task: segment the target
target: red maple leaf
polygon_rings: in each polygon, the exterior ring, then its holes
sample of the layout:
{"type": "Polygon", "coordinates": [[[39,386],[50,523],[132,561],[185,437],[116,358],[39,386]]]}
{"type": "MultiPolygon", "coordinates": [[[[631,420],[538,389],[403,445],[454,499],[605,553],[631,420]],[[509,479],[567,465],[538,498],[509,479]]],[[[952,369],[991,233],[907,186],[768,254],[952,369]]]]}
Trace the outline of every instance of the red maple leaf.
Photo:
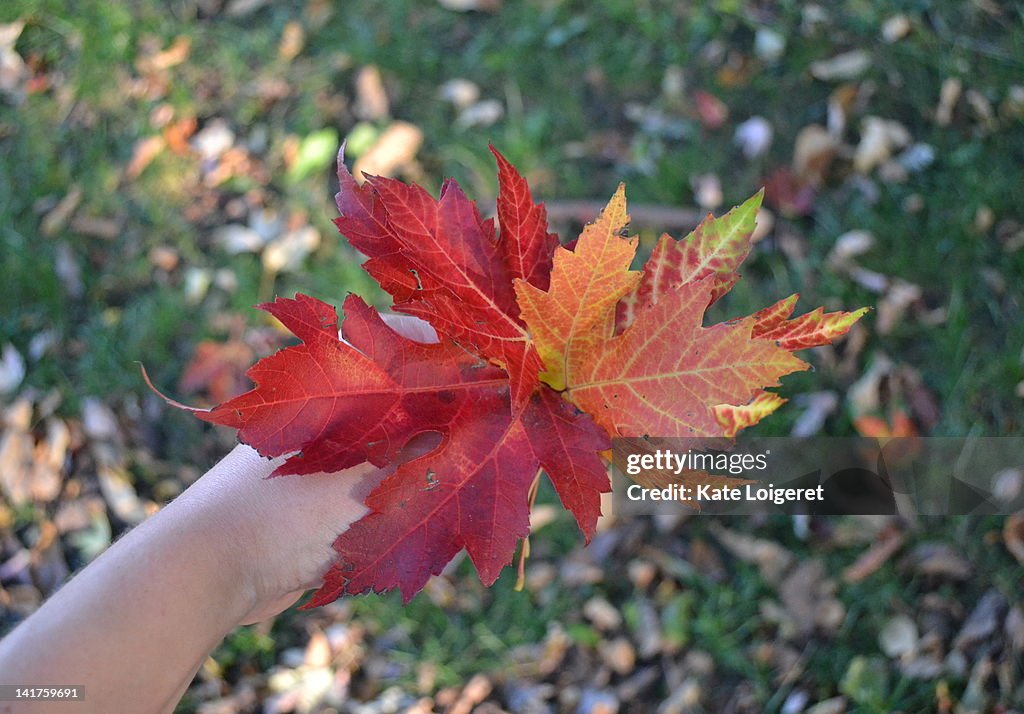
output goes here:
{"type": "MultiPolygon", "coordinates": [[[[790,320],[797,295],[746,318],[704,327],[704,310],[736,283],[739,264],[749,251],[760,194],[720,219],[709,216],[685,241],[663,236],[642,274],[628,269],[637,243],[623,234],[628,220],[623,186],[570,250],[560,246],[522,176],[493,148],[498,164],[497,224],[483,218],[454,181],[446,181],[437,200],[419,187],[376,176],[359,185],[339,159],[338,227],[368,258],[364,267],[392,297],[396,310],[422,318],[434,326],[440,341],[429,345],[400,336],[357,296],[346,299],[340,340],[334,308],[304,294],[262,305],[302,341],[258,362],[247,373],[257,386],[209,411],[194,410],[201,419],[237,428],[240,439],[266,456],[289,456],[274,475],[337,471],[366,461],[393,469],[365,500],[371,512],[336,539],[337,560],[307,607],[323,604],[343,594],[399,589],[407,601],[464,548],[485,584],[492,584],[529,530],[530,495],[542,469],[589,540],[600,514],[600,494],[610,488],[603,459],[611,437],[684,436],[727,438],[775,410],[785,401],[766,390],[786,374],[808,366],[790,353],[840,337],[864,313],[812,313],[790,320]],[[439,444],[415,458],[402,448],[424,432],[441,434],[439,444]]],[[[708,484],[718,477],[692,472],[685,477],[708,484]]]]}
{"type": "Polygon", "coordinates": [[[254,351],[244,340],[233,338],[223,342],[204,340],[197,345],[194,356],[187,365],[179,381],[179,388],[186,392],[203,392],[214,402],[222,402],[246,391],[248,386],[244,373],[254,358],[254,351]]]}
{"type": "Polygon", "coordinates": [[[476,207],[452,179],[445,182],[437,201],[420,187],[381,177],[371,177],[360,187],[339,158],[339,190],[336,200],[341,216],[334,222],[354,246],[369,257],[364,267],[394,299],[394,310],[426,320],[439,332],[507,370],[510,377],[514,407],[523,408],[533,390],[541,362],[519,313],[511,280],[519,278],[544,286],[556,238],[547,232],[544,207],[534,205],[525,181],[497,151],[501,189],[497,200],[501,234],[497,237],[493,220],[482,220],[476,207]]]}

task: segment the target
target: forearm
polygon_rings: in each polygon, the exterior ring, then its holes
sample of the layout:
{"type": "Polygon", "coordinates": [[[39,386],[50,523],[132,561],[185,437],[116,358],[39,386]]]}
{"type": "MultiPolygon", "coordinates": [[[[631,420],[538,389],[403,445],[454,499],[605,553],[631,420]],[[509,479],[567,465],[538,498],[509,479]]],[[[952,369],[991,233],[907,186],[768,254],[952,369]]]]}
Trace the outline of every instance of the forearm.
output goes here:
{"type": "MultiPolygon", "coordinates": [[[[85,707],[75,711],[157,711],[174,702],[202,660],[255,606],[255,593],[240,584],[250,582],[240,570],[251,564],[239,554],[239,533],[231,531],[232,518],[225,519],[217,489],[234,475],[222,471],[238,467],[237,460],[221,462],[211,473],[155,517],[134,529],[72,580],[0,644],[0,681],[13,684],[78,685],[86,686],[85,707]]],[[[271,466],[266,462],[244,464],[269,473],[271,466]]],[[[259,478],[260,473],[246,473],[245,478],[259,478]]]]}
{"type": "MultiPolygon", "coordinates": [[[[239,446],[156,516],[136,528],[74,578],[0,644],[0,683],[86,686],[85,711],[171,711],[205,657],[233,627],[272,617],[317,583],[335,555],[331,545],[336,536],[366,512],[365,495],[385,474],[366,464],[339,473],[267,478],[279,462],[263,460],[249,447],[239,446]]],[[[0,703],[0,711],[34,711],[29,705],[5,709],[0,703]]]]}

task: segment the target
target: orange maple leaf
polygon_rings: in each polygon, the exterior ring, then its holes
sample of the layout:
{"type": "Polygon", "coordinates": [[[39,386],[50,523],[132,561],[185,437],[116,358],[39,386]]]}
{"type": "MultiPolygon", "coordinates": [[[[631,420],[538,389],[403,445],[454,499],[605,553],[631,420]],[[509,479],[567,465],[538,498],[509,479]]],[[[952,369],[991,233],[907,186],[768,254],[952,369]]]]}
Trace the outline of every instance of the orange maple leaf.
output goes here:
{"type": "Polygon", "coordinates": [[[629,219],[622,185],[598,218],[585,228],[573,250],[557,248],[547,292],[517,280],[516,299],[545,367],[541,378],[594,418],[612,437],[658,436],[663,437],[730,437],[776,410],[786,400],[765,390],[786,374],[809,367],[790,352],[826,343],[845,333],[865,312],[825,313],[821,309],[790,320],[798,295],[794,295],[749,317],[707,327],[702,326],[706,308],[736,284],[738,267],[748,254],[762,191],[718,219],[710,215],[682,242],[663,234],[641,274],[628,270],[636,251],[636,241],[622,234],[629,219]]]}
{"type": "Polygon", "coordinates": [[[585,228],[572,251],[560,246],[555,250],[549,290],[541,290],[521,279],[516,280],[515,288],[522,319],[527,323],[545,368],[540,378],[554,388],[562,391],[572,379],[572,371],[586,353],[611,336],[616,305],[621,298],[635,289],[642,273],[628,270],[637,249],[636,239],[624,239],[621,234],[629,220],[626,210],[625,187],[621,185],[599,217],[585,228]]]}

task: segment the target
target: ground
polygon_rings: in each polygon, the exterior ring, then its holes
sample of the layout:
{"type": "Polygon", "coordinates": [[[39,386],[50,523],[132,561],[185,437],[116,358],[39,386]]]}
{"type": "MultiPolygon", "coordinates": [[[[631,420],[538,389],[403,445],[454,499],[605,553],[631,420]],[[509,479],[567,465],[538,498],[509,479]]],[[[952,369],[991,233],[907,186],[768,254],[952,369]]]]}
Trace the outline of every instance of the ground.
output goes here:
{"type": "MultiPolygon", "coordinates": [[[[489,1],[268,3],[254,0],[112,3],[11,0],[0,11],[0,232],[5,289],[0,292],[0,618],[6,630],[124,529],[173,496],[224,453],[234,437],[167,408],[143,386],[136,362],[174,395],[202,405],[244,388],[243,368],[287,339],[251,305],[299,290],[338,304],[350,290],[388,307],[333,224],[334,155],[343,138],[351,161],[436,188],[454,176],[487,212],[497,189],[489,141],[524,171],[566,241],[625,180],[637,233],[648,250],[662,229],[682,236],[705,210],[720,213],[767,185],[764,235],[719,317],[741,314],[799,290],[802,308],[875,308],[843,344],[811,355],[816,371],[788,378],[781,392],[792,401],[758,429],[766,433],[1022,436],[1024,220],[1019,194],[1024,153],[1024,10],[1010,2],[630,2],[489,1]]],[[[364,597],[235,632],[210,659],[182,704],[182,711],[388,710],[386,706],[499,707],[512,711],[802,711],[1004,711],[1023,700],[1020,540],[1024,526],[1012,517],[726,520],[614,522],[585,550],[568,519],[560,515],[534,535],[525,591],[514,592],[512,574],[485,591],[462,562],[404,609],[395,597],[364,597]]]]}

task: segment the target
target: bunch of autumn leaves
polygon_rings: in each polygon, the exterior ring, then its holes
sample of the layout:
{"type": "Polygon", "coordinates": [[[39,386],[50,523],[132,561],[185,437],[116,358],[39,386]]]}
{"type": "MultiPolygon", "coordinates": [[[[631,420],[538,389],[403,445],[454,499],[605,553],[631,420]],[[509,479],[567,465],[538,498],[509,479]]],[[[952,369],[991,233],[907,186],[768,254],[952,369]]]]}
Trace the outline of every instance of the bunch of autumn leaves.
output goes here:
{"type": "Polygon", "coordinates": [[[366,500],[371,512],[336,539],[338,558],[308,607],[323,604],[341,595],[400,588],[406,601],[465,547],[485,584],[493,582],[529,532],[529,508],[542,469],[589,540],[600,514],[600,494],[610,489],[603,457],[615,437],[729,437],[775,410],[785,401],[766,390],[786,374],[808,368],[792,351],[826,343],[845,333],[864,311],[827,313],[820,309],[791,320],[796,294],[749,317],[704,327],[704,311],[736,283],[738,266],[748,254],[761,193],[717,220],[710,215],[683,241],[663,235],[642,271],[630,270],[638,242],[624,234],[629,220],[623,186],[569,249],[548,231],[544,206],[534,202],[526,180],[493,148],[498,164],[497,222],[484,219],[454,181],[445,182],[438,200],[418,186],[373,176],[359,186],[339,157],[338,229],[368,258],[363,267],[393,299],[395,311],[423,319],[435,329],[439,342],[430,345],[401,337],[356,295],[346,299],[340,341],[334,308],[304,294],[262,305],[303,341],[257,363],[249,372],[256,388],[199,416],[238,429],[240,439],[268,457],[291,454],[276,475],[333,472],[368,461],[389,472],[366,500]],[[414,456],[402,448],[424,431],[440,433],[440,443],[424,455],[414,456]]]}

